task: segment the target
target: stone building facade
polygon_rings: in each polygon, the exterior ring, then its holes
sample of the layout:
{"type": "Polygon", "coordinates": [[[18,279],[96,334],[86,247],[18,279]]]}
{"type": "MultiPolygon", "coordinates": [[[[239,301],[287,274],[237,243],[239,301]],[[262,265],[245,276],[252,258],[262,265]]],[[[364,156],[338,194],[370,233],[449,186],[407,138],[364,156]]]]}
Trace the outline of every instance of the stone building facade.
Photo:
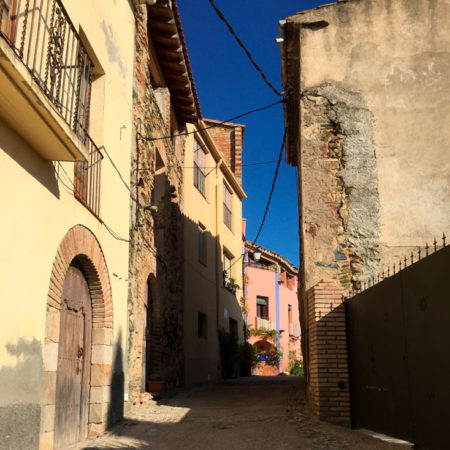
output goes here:
{"type": "Polygon", "coordinates": [[[183,385],[183,216],[183,166],[186,137],[177,135],[186,131],[186,122],[196,122],[201,116],[176,3],[172,1],[170,6],[167,2],[158,2],[153,6],[138,6],[137,13],[136,57],[134,92],[134,134],[136,142],[135,152],[132,156],[131,184],[132,211],[130,225],[130,255],[128,312],[129,316],[128,357],[130,367],[127,382],[130,406],[137,402],[139,395],[149,389],[148,382],[158,382],[163,390],[183,385]]]}

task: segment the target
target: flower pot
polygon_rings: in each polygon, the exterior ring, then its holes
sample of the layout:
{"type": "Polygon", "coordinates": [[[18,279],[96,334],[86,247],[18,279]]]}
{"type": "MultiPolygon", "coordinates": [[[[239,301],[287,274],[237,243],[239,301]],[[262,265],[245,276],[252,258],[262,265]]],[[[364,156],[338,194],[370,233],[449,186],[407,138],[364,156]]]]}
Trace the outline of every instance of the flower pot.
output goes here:
{"type": "Polygon", "coordinates": [[[164,381],[147,381],[147,391],[153,393],[162,393],[164,389],[164,381]]]}

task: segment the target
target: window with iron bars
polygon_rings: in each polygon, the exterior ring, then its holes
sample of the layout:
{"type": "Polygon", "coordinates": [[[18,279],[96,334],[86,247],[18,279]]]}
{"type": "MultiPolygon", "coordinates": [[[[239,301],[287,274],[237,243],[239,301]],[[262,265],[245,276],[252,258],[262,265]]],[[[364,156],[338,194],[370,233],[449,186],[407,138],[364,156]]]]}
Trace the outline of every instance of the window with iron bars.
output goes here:
{"type": "Polygon", "coordinates": [[[74,196],[82,203],[96,216],[100,219],[100,192],[101,170],[101,162],[103,156],[92,140],[87,136],[86,140],[89,151],[89,158],[87,162],[76,162],[74,168],[74,196]]]}
{"type": "Polygon", "coordinates": [[[203,196],[205,196],[205,165],[206,153],[202,147],[195,138],[194,141],[194,186],[200,191],[203,196]]]}
{"type": "Polygon", "coordinates": [[[232,206],[231,202],[232,202],[231,196],[232,196],[231,192],[225,184],[223,186],[223,219],[226,226],[231,230],[232,228],[232,206]]]}

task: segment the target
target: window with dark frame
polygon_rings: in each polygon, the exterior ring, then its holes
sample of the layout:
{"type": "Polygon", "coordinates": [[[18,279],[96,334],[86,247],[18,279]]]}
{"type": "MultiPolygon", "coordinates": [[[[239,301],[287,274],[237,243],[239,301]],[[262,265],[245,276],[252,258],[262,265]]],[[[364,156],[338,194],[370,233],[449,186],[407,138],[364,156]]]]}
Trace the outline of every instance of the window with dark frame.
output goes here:
{"type": "Polygon", "coordinates": [[[266,297],[256,296],[257,317],[262,319],[269,320],[268,305],[268,298],[266,297]]]}
{"type": "Polygon", "coordinates": [[[198,314],[198,337],[207,338],[207,315],[200,312],[198,314]]]}
{"type": "Polygon", "coordinates": [[[227,285],[231,279],[231,274],[232,258],[229,254],[224,251],[223,256],[223,265],[224,281],[224,285],[227,285]]]}
{"type": "Polygon", "coordinates": [[[201,193],[204,197],[206,192],[205,185],[205,167],[206,153],[202,147],[196,139],[194,139],[194,185],[201,193]]]}
{"type": "Polygon", "coordinates": [[[226,226],[231,230],[232,228],[232,201],[231,196],[232,196],[231,192],[225,184],[223,186],[223,219],[226,226]]]}
{"type": "Polygon", "coordinates": [[[199,222],[198,229],[198,262],[205,266],[207,265],[207,259],[206,238],[206,228],[200,223],[199,222]]]}

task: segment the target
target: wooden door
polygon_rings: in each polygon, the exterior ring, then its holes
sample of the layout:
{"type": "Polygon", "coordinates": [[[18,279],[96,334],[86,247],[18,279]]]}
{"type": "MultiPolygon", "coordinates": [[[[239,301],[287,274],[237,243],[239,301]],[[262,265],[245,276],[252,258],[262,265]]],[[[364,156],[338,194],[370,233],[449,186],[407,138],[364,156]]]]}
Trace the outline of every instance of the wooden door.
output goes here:
{"type": "Polygon", "coordinates": [[[73,444],[87,437],[89,398],[92,318],[91,309],[91,301],[87,282],[81,270],[74,266],[70,266],[64,281],[60,317],[60,332],[57,375],[55,423],[55,448],[59,449],[73,444]]]}

